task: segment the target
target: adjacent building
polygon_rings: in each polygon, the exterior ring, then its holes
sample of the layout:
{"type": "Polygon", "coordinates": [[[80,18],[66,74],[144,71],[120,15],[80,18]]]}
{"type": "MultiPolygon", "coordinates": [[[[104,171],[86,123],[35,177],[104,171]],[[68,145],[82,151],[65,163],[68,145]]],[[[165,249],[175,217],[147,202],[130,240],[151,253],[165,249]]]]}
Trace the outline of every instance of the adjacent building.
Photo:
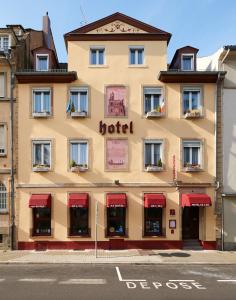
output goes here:
{"type": "Polygon", "coordinates": [[[197,71],[197,48],[187,46],[177,50],[168,68],[167,49],[171,34],[120,13],[119,12],[65,34],[65,41],[68,53],[68,70],[62,70],[57,62],[55,50],[46,45],[33,51],[34,69],[16,73],[18,84],[18,157],[17,164],[18,176],[16,201],[18,215],[17,219],[18,249],[78,249],[93,248],[97,239],[99,248],[112,249],[139,248],[177,248],[197,246],[213,250],[216,246],[216,217],[215,210],[216,188],[216,169],[215,165],[216,149],[215,131],[216,127],[216,100],[221,72],[215,71],[197,71]]]}

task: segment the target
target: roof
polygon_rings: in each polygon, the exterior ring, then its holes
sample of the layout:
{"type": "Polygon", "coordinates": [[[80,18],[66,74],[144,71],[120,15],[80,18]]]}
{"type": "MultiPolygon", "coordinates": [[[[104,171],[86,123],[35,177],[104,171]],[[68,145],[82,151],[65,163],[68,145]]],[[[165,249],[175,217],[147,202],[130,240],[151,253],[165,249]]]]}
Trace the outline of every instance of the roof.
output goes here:
{"type": "Polygon", "coordinates": [[[230,50],[235,51],[236,49],[236,45],[225,45],[224,48],[224,50],[230,50]]]}
{"type": "MultiPolygon", "coordinates": [[[[76,29],[65,34],[64,37],[67,44],[67,40],[83,40],[81,35],[85,36],[85,34],[91,31],[115,21],[121,21],[130,25],[138,28],[145,31],[145,35],[152,39],[161,40],[165,40],[169,41],[171,37],[171,34],[148,24],[128,16],[119,12],[117,12],[104,18],[98,20],[76,29]]],[[[140,40],[144,35],[144,33],[133,33],[127,32],[129,33],[113,34],[106,34],[105,36],[100,34],[91,34],[87,35],[87,40],[90,39],[90,40],[94,39],[94,35],[99,36],[104,39],[103,40],[112,38],[114,40],[118,40],[127,39],[127,38],[131,39],[131,35],[134,36],[140,36],[140,40]],[[121,35],[122,37],[117,38],[121,35]]]]}
{"type": "Polygon", "coordinates": [[[222,80],[227,72],[209,71],[174,71],[168,70],[170,71],[161,71],[158,76],[158,80],[162,82],[169,83],[215,83],[219,80],[218,79],[222,80]]]}

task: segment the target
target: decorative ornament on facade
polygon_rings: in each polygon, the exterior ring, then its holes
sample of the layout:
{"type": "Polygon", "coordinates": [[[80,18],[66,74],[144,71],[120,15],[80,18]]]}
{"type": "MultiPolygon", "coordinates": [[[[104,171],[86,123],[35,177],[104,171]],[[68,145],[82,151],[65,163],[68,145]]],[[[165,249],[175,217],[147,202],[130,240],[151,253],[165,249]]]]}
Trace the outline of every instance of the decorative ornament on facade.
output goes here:
{"type": "Polygon", "coordinates": [[[97,29],[96,28],[97,33],[137,33],[144,32],[139,29],[135,27],[129,25],[125,23],[123,23],[119,21],[114,21],[116,22],[111,23],[106,26],[101,27],[97,29]]]}

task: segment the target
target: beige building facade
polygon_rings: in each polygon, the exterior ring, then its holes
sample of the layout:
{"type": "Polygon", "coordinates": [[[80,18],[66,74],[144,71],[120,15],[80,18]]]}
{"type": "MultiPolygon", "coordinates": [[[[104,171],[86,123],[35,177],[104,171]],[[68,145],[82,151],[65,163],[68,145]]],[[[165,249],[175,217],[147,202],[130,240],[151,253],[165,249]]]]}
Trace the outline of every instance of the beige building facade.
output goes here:
{"type": "MultiPolygon", "coordinates": [[[[167,68],[167,48],[171,34],[122,14],[117,13],[66,34],[65,39],[68,55],[68,71],[58,72],[47,69],[30,73],[17,72],[19,101],[18,120],[18,152],[17,215],[18,249],[78,249],[93,248],[97,239],[99,247],[108,249],[143,248],[180,248],[195,245],[207,249],[216,248],[215,183],[216,176],[215,159],[216,152],[215,131],[215,112],[218,72],[200,72],[196,70],[196,58],[198,49],[188,46],[177,50],[169,68],[167,68]]],[[[42,66],[50,65],[51,56],[43,49],[39,54],[47,57],[42,66]]]]}

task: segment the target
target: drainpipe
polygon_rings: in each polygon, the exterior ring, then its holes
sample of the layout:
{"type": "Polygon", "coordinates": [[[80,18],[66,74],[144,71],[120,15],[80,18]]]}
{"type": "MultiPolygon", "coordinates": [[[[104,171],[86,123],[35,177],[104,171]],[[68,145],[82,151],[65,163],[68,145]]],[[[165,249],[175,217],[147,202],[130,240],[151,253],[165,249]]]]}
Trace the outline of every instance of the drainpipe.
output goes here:
{"type": "Polygon", "coordinates": [[[0,55],[4,56],[10,68],[10,162],[11,160],[10,167],[10,200],[11,206],[10,204],[11,209],[10,212],[11,216],[10,223],[10,242],[11,250],[14,250],[15,232],[15,203],[14,198],[15,200],[14,185],[14,101],[13,97],[14,89],[14,69],[12,64],[10,60],[11,58],[11,51],[10,48],[7,52],[1,51],[0,50],[0,55]]]}

